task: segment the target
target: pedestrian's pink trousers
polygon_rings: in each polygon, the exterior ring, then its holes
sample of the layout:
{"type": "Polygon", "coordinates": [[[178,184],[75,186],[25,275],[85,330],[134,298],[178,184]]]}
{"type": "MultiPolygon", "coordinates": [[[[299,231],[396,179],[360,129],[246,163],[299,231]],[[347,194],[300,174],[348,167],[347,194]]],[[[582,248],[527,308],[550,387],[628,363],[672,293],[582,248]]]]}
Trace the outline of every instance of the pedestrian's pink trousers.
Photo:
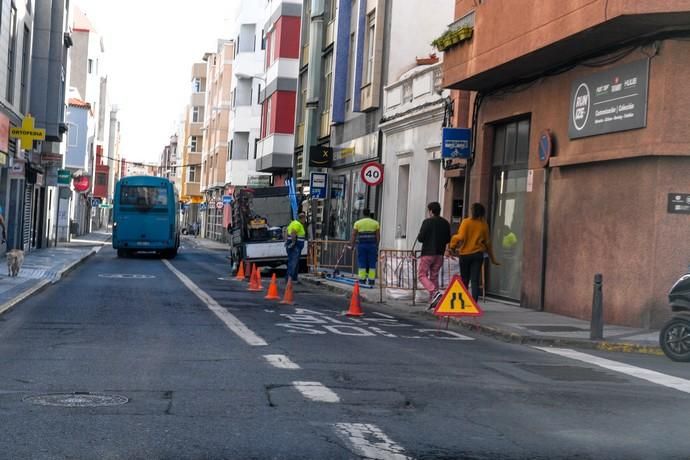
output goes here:
{"type": "Polygon", "coordinates": [[[436,256],[421,256],[419,261],[418,270],[418,279],[431,296],[439,289],[438,281],[438,276],[443,264],[444,259],[442,255],[436,256]]]}

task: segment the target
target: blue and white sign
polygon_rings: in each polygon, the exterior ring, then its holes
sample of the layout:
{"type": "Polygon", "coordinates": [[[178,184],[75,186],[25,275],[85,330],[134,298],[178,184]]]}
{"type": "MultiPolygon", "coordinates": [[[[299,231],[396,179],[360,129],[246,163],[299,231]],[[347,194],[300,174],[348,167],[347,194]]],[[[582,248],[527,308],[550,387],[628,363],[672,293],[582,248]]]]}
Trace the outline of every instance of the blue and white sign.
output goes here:
{"type": "Polygon", "coordinates": [[[322,199],[326,199],[327,189],[327,173],[322,173],[312,172],[310,175],[310,193],[312,198],[322,199]]]}
{"type": "Polygon", "coordinates": [[[231,195],[223,195],[222,198],[222,202],[225,204],[232,204],[234,200],[234,197],[231,195]]]}
{"type": "Polygon", "coordinates": [[[92,208],[96,208],[100,206],[101,202],[102,201],[98,198],[92,198],[91,201],[91,206],[92,208]]]}
{"type": "Polygon", "coordinates": [[[443,128],[442,139],[442,158],[448,159],[451,158],[469,158],[471,154],[470,144],[471,142],[471,129],[467,128],[443,128]]]}

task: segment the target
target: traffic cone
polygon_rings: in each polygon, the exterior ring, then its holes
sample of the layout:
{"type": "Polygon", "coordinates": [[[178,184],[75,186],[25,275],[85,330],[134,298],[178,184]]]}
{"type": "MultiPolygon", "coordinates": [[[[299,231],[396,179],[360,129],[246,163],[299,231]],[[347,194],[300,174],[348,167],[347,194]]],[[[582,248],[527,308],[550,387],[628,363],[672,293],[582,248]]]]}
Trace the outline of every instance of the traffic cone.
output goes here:
{"type": "Polygon", "coordinates": [[[288,279],[285,292],[283,299],[280,303],[281,304],[292,305],[294,304],[294,297],[292,281],[289,277],[288,279]]]}
{"type": "Polygon", "coordinates": [[[259,292],[263,290],[261,283],[261,275],[260,270],[254,263],[253,268],[253,283],[250,283],[250,286],[248,290],[254,292],[259,292]]]}
{"type": "Polygon", "coordinates": [[[257,266],[253,265],[252,266],[249,279],[249,284],[247,290],[250,291],[257,291],[256,278],[256,267],[257,266]]]}
{"type": "Polygon", "coordinates": [[[237,271],[236,279],[240,281],[244,281],[246,277],[244,267],[244,261],[240,261],[239,264],[238,273],[237,271]]]}
{"type": "Polygon", "coordinates": [[[352,295],[348,312],[347,311],[346,316],[363,316],[363,313],[361,309],[360,296],[360,290],[359,281],[355,281],[354,287],[352,295]]]}
{"type": "Polygon", "coordinates": [[[280,300],[280,296],[279,296],[276,277],[275,273],[273,273],[270,284],[269,286],[267,295],[265,297],[266,300],[280,300]]]}

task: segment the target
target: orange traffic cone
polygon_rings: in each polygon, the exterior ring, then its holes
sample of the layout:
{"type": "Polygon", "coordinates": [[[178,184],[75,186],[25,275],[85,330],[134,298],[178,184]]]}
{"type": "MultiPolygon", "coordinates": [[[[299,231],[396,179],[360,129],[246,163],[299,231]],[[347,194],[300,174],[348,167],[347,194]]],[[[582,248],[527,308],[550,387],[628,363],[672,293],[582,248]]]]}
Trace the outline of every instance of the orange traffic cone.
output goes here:
{"type": "Polygon", "coordinates": [[[292,281],[289,277],[288,280],[283,300],[279,303],[282,304],[293,305],[294,303],[294,297],[292,281]]]}
{"type": "Polygon", "coordinates": [[[265,297],[266,300],[280,300],[280,296],[279,296],[276,277],[275,273],[273,273],[270,284],[269,286],[267,295],[265,297]]]}
{"type": "Polygon", "coordinates": [[[254,276],[253,274],[253,283],[250,283],[250,286],[248,290],[254,292],[259,292],[263,290],[261,283],[261,275],[260,270],[254,263],[252,271],[253,271],[254,276]]]}
{"type": "Polygon", "coordinates": [[[239,267],[237,272],[236,279],[243,282],[246,277],[244,267],[244,261],[240,261],[239,263],[239,267]]]}
{"type": "Polygon", "coordinates": [[[256,267],[257,266],[253,265],[252,266],[249,279],[249,284],[247,290],[250,291],[255,291],[257,290],[256,279],[256,267]]]}
{"type": "Polygon", "coordinates": [[[360,296],[360,289],[359,282],[355,280],[355,283],[350,303],[349,310],[346,314],[346,316],[363,316],[363,313],[361,309],[360,296]]]}

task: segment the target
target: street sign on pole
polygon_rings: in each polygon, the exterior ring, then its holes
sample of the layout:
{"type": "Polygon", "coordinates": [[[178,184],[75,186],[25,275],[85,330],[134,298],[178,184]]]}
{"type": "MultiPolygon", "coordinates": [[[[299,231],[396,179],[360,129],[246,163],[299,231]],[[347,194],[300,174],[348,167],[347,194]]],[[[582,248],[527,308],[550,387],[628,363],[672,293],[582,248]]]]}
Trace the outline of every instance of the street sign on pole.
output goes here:
{"type": "Polygon", "coordinates": [[[310,175],[310,193],[312,198],[322,199],[326,198],[327,185],[327,181],[328,173],[322,173],[312,172],[310,175]]]}
{"type": "Polygon", "coordinates": [[[362,180],[366,185],[371,186],[377,186],[383,182],[384,174],[383,165],[377,162],[371,162],[364,165],[361,171],[361,176],[362,180]]]}
{"type": "Polygon", "coordinates": [[[471,154],[470,144],[471,138],[471,129],[467,128],[443,128],[442,135],[442,158],[448,159],[451,158],[469,158],[471,154]]]}

